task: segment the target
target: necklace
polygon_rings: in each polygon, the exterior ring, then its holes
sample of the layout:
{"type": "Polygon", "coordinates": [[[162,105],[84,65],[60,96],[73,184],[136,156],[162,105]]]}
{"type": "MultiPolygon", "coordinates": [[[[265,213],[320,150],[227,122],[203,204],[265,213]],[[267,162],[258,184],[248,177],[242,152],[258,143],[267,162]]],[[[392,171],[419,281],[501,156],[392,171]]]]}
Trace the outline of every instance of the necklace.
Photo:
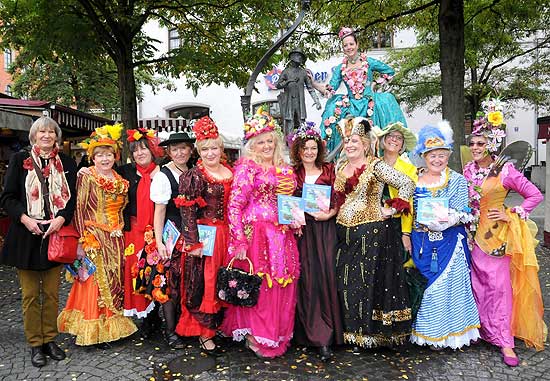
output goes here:
{"type": "Polygon", "coordinates": [[[187,171],[187,167],[186,169],[182,169],[174,162],[172,162],[175,167],[182,173],[186,172],[187,171]]]}
{"type": "Polygon", "coordinates": [[[349,57],[348,60],[348,62],[352,64],[352,65],[356,63],[358,60],[360,56],[357,52],[353,57],[349,57]]]}

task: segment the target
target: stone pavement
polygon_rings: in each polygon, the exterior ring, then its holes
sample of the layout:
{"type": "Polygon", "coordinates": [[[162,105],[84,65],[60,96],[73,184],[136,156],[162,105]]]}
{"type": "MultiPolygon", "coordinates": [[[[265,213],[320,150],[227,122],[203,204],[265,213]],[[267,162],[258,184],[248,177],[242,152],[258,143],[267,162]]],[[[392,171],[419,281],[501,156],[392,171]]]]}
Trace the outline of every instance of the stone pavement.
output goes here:
{"type": "MultiPolygon", "coordinates": [[[[334,360],[326,364],[320,362],[315,352],[302,348],[292,347],[284,357],[268,361],[258,359],[240,345],[224,340],[226,354],[214,360],[200,353],[196,339],[188,339],[186,350],[169,350],[161,338],[145,341],[136,335],[112,344],[110,350],[75,346],[73,337],[61,334],[58,341],[69,357],[60,363],[50,360],[41,370],[32,366],[22,330],[20,292],[14,269],[0,266],[0,380],[227,380],[426,380],[550,380],[550,348],[538,353],[517,341],[517,351],[522,363],[518,368],[509,368],[502,363],[498,348],[482,343],[456,351],[446,350],[436,352],[408,344],[395,351],[385,350],[366,350],[357,356],[347,347],[336,349],[334,360]],[[171,373],[169,369],[182,368],[182,373],[171,373]]],[[[537,250],[540,266],[539,274],[545,302],[545,320],[550,323],[550,250],[539,246],[537,250]]],[[[544,213],[542,205],[531,215],[541,231],[544,213]]],[[[64,305],[70,286],[64,282],[61,291],[61,305],[64,305]]],[[[517,205],[519,199],[513,195],[511,205],[517,205]]]]}

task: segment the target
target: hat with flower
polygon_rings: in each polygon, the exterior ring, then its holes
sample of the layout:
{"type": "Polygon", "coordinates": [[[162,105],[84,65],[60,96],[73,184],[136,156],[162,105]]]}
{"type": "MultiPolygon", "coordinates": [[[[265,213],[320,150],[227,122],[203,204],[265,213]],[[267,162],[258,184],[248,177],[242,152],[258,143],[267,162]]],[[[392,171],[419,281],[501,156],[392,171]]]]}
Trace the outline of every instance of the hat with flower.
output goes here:
{"type": "Polygon", "coordinates": [[[89,157],[92,157],[95,148],[101,146],[109,146],[113,148],[117,154],[123,144],[120,139],[123,128],[123,125],[120,123],[112,125],[107,125],[100,127],[96,128],[89,137],[84,140],[79,144],[82,148],[86,150],[89,157]]]}
{"type": "Polygon", "coordinates": [[[212,119],[208,116],[204,116],[195,122],[192,129],[195,135],[197,141],[208,139],[217,139],[219,136],[218,128],[212,119]]]}
{"type": "Polygon", "coordinates": [[[127,138],[127,143],[136,142],[145,139],[147,140],[149,149],[154,157],[162,157],[164,154],[163,149],[159,147],[159,139],[157,135],[157,131],[153,129],[139,128],[133,129],[126,130],[127,138]]]}
{"type": "Polygon", "coordinates": [[[264,110],[263,106],[260,106],[254,114],[248,118],[244,125],[244,139],[245,143],[254,137],[267,132],[276,131],[280,131],[280,127],[276,121],[276,120],[271,117],[268,112],[264,110]]]}
{"type": "Polygon", "coordinates": [[[413,152],[416,156],[421,156],[433,150],[440,149],[452,150],[453,146],[453,131],[448,121],[444,120],[437,124],[437,126],[427,125],[420,130],[418,134],[418,142],[413,152]]]}
{"type": "Polygon", "coordinates": [[[342,40],[346,37],[354,34],[355,33],[353,29],[349,27],[342,27],[339,32],[338,35],[339,39],[342,40]]]}
{"type": "Polygon", "coordinates": [[[487,138],[488,142],[486,147],[489,152],[493,153],[497,152],[502,144],[503,140],[506,135],[506,124],[503,123],[503,112],[504,104],[499,99],[493,98],[488,99],[482,102],[482,110],[477,113],[477,118],[474,120],[473,125],[472,136],[483,136],[487,138]]]}
{"type": "Polygon", "coordinates": [[[322,140],[319,129],[316,127],[315,122],[307,121],[300,124],[299,128],[293,133],[288,136],[287,140],[290,145],[294,143],[297,139],[306,140],[312,139],[320,142],[322,140]]]}

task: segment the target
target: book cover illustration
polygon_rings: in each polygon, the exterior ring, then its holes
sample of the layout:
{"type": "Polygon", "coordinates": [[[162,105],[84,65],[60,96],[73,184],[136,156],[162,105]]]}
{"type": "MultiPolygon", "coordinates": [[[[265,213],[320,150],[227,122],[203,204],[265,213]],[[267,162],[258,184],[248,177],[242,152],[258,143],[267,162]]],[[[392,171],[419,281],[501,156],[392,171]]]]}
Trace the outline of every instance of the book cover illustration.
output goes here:
{"type": "Polygon", "coordinates": [[[280,224],[290,224],[294,221],[301,225],[305,225],[304,202],[302,198],[284,195],[278,195],[278,220],[280,224]]]}
{"type": "Polygon", "coordinates": [[[168,219],[165,224],[162,235],[162,239],[167,251],[168,255],[171,256],[174,248],[181,234],[172,221],[168,219]]]}
{"type": "Polygon", "coordinates": [[[418,199],[417,211],[417,221],[422,224],[433,222],[444,222],[448,221],[449,211],[449,199],[443,197],[437,198],[427,197],[418,199]]]}
{"type": "Polygon", "coordinates": [[[197,225],[199,237],[199,241],[203,244],[203,248],[202,252],[203,256],[213,256],[215,242],[216,236],[216,226],[201,225],[197,225]]]}
{"type": "Polygon", "coordinates": [[[310,184],[304,183],[302,193],[302,197],[304,200],[304,211],[309,213],[310,212],[320,212],[318,211],[328,212],[330,208],[331,186],[325,185],[310,184]]]}

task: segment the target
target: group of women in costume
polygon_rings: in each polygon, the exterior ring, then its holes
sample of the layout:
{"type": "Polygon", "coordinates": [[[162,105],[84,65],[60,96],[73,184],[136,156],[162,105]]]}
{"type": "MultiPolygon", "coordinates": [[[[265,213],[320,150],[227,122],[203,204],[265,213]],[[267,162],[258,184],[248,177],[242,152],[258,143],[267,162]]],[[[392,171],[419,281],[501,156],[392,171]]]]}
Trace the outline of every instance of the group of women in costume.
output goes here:
{"type": "Polygon", "coordinates": [[[290,137],[290,164],[285,160],[283,143],[276,121],[261,108],[245,122],[243,154],[232,169],[223,161],[223,143],[214,120],[204,116],[193,125],[193,134],[177,132],[160,144],[154,130],[127,130],[127,140],[133,163],[113,168],[120,154],[121,125],[99,127],[83,144],[94,165],[77,173],[75,162],[58,152],[59,126],[47,116],[36,120],[29,134],[33,150],[16,154],[10,163],[0,204],[10,215],[12,222],[0,262],[17,267],[22,290],[24,327],[34,366],[45,366],[47,356],[60,361],[66,355],[53,341],[59,331],[76,335],[76,345],[103,344],[129,336],[138,330],[131,316],[142,319],[141,334],[147,338],[164,323],[164,335],[170,348],[183,348],[182,336],[196,336],[203,351],[216,357],[221,351],[214,339],[217,332],[241,342],[259,358],[282,356],[293,338],[298,344],[315,347],[324,361],[331,359],[333,345],[352,344],[355,352],[363,348],[400,345],[407,340],[436,349],[448,347],[455,349],[482,339],[501,348],[504,363],[514,367],[520,363],[513,350],[515,336],[541,351],[547,336],[535,253],[527,216],[542,200],[541,192],[510,164],[494,166],[495,153],[503,137],[502,108],[498,102],[486,103],[483,116],[478,119],[469,144],[474,160],[466,165],[463,176],[447,167],[453,144],[449,125],[425,126],[416,136],[410,132],[393,94],[372,92],[372,70],[392,75],[392,69],[359,53],[353,31],[343,28],[340,36],[347,59],[335,69],[330,85],[319,90],[329,97],[320,131],[308,122],[290,137]],[[73,221],[81,237],[72,285],[65,309],[57,316],[60,265],[47,260],[48,236],[73,221]],[[254,307],[242,307],[223,303],[216,289],[216,271],[233,260],[234,266],[248,271],[250,264],[262,280],[258,301],[254,307]],[[326,185],[332,187],[330,203],[324,210],[306,215],[305,223],[279,224],[277,195],[301,196],[304,184],[326,185]],[[217,228],[213,255],[206,255],[199,238],[199,224],[217,228]],[[445,201],[443,217],[425,221],[418,213],[433,198],[445,201]],[[513,209],[504,207],[505,195],[513,189],[526,199],[513,209]],[[336,165],[324,161],[327,148],[342,144],[343,152],[336,165]],[[163,237],[166,224],[176,227],[178,239],[163,237]],[[410,152],[422,162],[418,170],[402,153],[410,152]],[[334,94],[342,80],[350,91],[345,96],[334,94]],[[170,161],[161,167],[156,163],[163,154],[162,145],[170,161]],[[200,159],[194,164],[190,159],[194,147],[200,159]]]}

